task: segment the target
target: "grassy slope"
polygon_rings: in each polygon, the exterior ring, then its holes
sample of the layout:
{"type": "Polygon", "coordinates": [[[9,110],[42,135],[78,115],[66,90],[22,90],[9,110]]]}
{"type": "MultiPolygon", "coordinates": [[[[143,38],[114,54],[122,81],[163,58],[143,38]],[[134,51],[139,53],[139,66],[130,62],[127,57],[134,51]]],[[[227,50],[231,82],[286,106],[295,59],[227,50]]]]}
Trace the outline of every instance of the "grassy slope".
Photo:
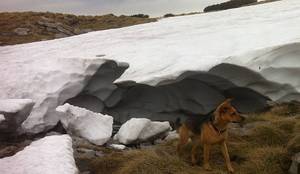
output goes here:
{"type": "Polygon", "coordinates": [[[11,45],[15,44],[28,43],[36,41],[47,40],[55,38],[55,33],[52,31],[48,31],[36,23],[41,20],[43,16],[57,23],[60,23],[70,28],[75,29],[90,29],[94,31],[98,30],[102,30],[116,28],[124,27],[128,26],[156,21],[156,19],[147,18],[143,18],[124,16],[115,16],[111,14],[102,16],[78,16],[67,14],[54,13],[46,12],[48,13],[36,12],[7,12],[3,13],[0,13],[0,45],[11,45]],[[17,28],[26,28],[30,29],[29,35],[23,36],[19,36],[12,31],[17,28]]]}
{"type": "MultiPolygon", "coordinates": [[[[297,106],[296,111],[294,105],[282,105],[274,108],[270,111],[264,113],[252,115],[246,122],[251,123],[264,121],[269,124],[259,125],[252,130],[251,136],[242,136],[244,137],[230,135],[229,148],[230,153],[236,173],[241,174],[286,174],[290,164],[290,157],[296,152],[300,152],[300,135],[295,134],[300,131],[300,107],[297,106]]],[[[202,156],[202,149],[199,149],[199,165],[195,166],[191,166],[190,156],[191,144],[185,147],[186,155],[180,158],[176,155],[176,148],[177,140],[175,140],[146,149],[129,150],[124,152],[112,151],[106,152],[106,157],[97,158],[89,162],[89,170],[94,173],[101,174],[174,174],[220,174],[227,173],[220,150],[217,146],[213,149],[211,164],[214,170],[210,172],[203,170],[201,166],[202,156]]]]}

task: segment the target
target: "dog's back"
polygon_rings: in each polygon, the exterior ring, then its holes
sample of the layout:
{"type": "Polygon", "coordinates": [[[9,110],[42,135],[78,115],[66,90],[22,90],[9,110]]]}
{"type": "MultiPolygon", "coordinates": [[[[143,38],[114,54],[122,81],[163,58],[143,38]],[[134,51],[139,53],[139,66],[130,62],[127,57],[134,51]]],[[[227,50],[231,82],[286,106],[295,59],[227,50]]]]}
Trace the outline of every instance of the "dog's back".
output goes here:
{"type": "Polygon", "coordinates": [[[201,134],[201,128],[203,124],[209,122],[213,117],[213,111],[205,115],[199,114],[190,113],[185,111],[183,111],[181,112],[188,116],[187,117],[182,123],[180,123],[180,119],[177,119],[176,122],[176,129],[178,129],[183,125],[190,131],[194,134],[201,134]]]}

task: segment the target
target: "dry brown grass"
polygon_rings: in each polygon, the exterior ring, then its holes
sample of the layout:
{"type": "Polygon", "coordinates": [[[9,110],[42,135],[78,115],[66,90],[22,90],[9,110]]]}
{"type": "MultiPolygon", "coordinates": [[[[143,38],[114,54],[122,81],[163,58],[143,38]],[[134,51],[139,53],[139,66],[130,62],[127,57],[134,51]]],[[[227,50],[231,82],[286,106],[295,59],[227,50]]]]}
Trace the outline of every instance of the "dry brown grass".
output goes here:
{"type": "MultiPolygon", "coordinates": [[[[290,157],[294,152],[299,151],[300,143],[300,137],[299,133],[300,127],[300,121],[298,113],[291,116],[286,114],[290,108],[288,107],[279,108],[267,112],[251,116],[260,118],[250,118],[252,123],[256,120],[263,120],[270,123],[265,125],[258,125],[251,136],[240,137],[231,135],[229,142],[229,150],[233,165],[237,174],[286,174],[290,164],[290,157]]],[[[91,162],[92,173],[103,174],[178,174],[223,174],[227,173],[220,150],[217,146],[213,148],[211,159],[211,164],[214,170],[210,172],[203,170],[201,166],[202,156],[202,149],[199,149],[199,162],[197,166],[192,166],[190,156],[191,144],[189,144],[183,149],[185,152],[183,156],[179,158],[176,153],[176,148],[177,140],[154,146],[149,149],[130,150],[123,152],[113,152],[102,158],[97,158],[91,162]]]]}
{"type": "Polygon", "coordinates": [[[0,14],[0,45],[11,45],[15,44],[28,43],[36,41],[47,40],[55,38],[55,33],[47,30],[36,23],[44,17],[45,17],[57,23],[60,23],[74,29],[90,29],[94,31],[101,30],[124,27],[156,21],[156,19],[150,18],[142,18],[126,16],[116,16],[111,14],[107,15],[99,16],[78,16],[67,14],[45,12],[4,12],[0,14]],[[16,35],[13,30],[17,28],[26,28],[30,29],[29,34],[25,36],[16,35]]]}

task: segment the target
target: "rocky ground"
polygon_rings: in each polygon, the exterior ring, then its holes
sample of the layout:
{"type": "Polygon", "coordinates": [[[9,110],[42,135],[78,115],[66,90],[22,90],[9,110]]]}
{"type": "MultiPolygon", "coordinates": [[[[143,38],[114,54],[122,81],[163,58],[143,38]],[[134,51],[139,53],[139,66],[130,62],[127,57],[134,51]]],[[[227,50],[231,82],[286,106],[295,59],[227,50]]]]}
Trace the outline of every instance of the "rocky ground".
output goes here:
{"type": "Polygon", "coordinates": [[[117,16],[111,14],[100,16],[78,16],[69,14],[34,12],[5,12],[0,14],[0,46],[27,43],[38,41],[47,40],[66,37],[85,33],[93,31],[101,30],[124,27],[128,26],[156,21],[156,19],[143,17],[117,16]]]}
{"type": "MultiPolygon", "coordinates": [[[[287,173],[289,169],[294,173],[298,171],[290,168],[293,159],[296,160],[295,154],[300,151],[300,105],[297,101],[292,103],[276,104],[267,111],[249,115],[245,122],[241,125],[232,124],[230,130],[229,151],[236,173],[243,174],[283,174],[287,173]]],[[[123,149],[124,146],[118,149],[112,146],[110,142],[103,146],[94,145],[83,139],[78,137],[72,137],[75,161],[80,173],[89,174],[122,174],[151,174],[155,173],[160,174],[195,174],[201,172],[205,174],[222,174],[226,172],[223,160],[219,148],[215,147],[213,151],[211,162],[214,170],[209,172],[203,170],[201,166],[201,158],[197,166],[191,166],[190,156],[191,144],[187,145],[185,149],[185,155],[180,158],[176,155],[176,148],[177,140],[172,131],[172,135],[161,138],[155,141],[142,143],[133,145],[128,145],[123,149]]],[[[0,158],[4,157],[11,156],[39,137],[31,138],[27,138],[12,142],[0,144],[0,158]]],[[[202,156],[202,150],[199,148],[199,157],[202,156]]],[[[52,131],[47,135],[59,134],[52,131]]],[[[295,163],[296,168],[299,164],[295,163]]]]}

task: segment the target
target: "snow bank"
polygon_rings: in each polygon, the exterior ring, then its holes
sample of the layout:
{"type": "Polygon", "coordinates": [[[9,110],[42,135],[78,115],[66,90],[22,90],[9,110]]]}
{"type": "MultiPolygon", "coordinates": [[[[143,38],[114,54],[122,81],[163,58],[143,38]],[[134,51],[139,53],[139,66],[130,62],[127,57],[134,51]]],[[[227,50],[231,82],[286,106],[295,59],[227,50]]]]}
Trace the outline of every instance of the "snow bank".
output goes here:
{"type": "MultiPolygon", "coordinates": [[[[300,0],[286,0],[276,2],[211,13],[163,19],[157,22],[117,29],[87,33],[82,35],[66,38],[20,45],[0,47],[0,64],[4,66],[0,70],[1,75],[0,98],[31,98],[36,103],[31,114],[23,126],[29,132],[39,132],[49,128],[57,123],[58,119],[55,108],[66,102],[97,112],[105,110],[111,110],[110,114],[115,113],[120,122],[137,115],[161,116],[158,111],[168,103],[167,112],[175,112],[177,108],[202,113],[207,112],[228,95],[234,95],[229,86],[242,87],[236,96],[243,96],[245,91],[243,87],[249,88],[274,100],[288,100],[300,98],[299,89],[300,81],[290,74],[299,72],[300,66],[298,61],[300,37],[300,0]],[[129,81],[157,87],[157,93],[142,94],[153,99],[164,91],[159,88],[161,84],[169,84],[177,81],[177,77],[189,71],[201,72],[205,75],[196,79],[194,87],[199,87],[199,91],[204,91],[202,95],[204,99],[195,99],[192,95],[185,96],[177,89],[164,96],[163,103],[149,104],[144,100],[130,102],[126,104],[123,98],[127,94],[129,88],[119,88],[112,82],[117,82],[129,85],[129,81]],[[242,71],[230,72],[230,68],[221,63],[229,63],[239,66],[242,71]],[[244,78],[248,72],[256,74],[255,78],[244,78]],[[126,113],[126,106],[133,107],[126,113]],[[211,75],[215,76],[214,80],[208,80],[211,75]],[[177,102],[184,98],[183,103],[177,102]],[[151,108],[149,115],[147,108],[151,108]],[[138,105],[138,110],[133,109],[138,105]],[[117,62],[126,62],[127,64],[117,62]],[[227,72],[223,74],[219,72],[227,72]]],[[[246,90],[247,95],[254,101],[258,98],[259,109],[266,104],[266,99],[246,90]]],[[[241,107],[245,110],[250,111],[257,108],[253,106],[252,108],[241,107]]],[[[189,84],[183,89],[192,89],[189,84]]],[[[246,98],[241,97],[240,101],[244,101],[246,98]]],[[[171,85],[170,89],[178,88],[171,85]]],[[[142,92],[148,91],[143,87],[142,92]]],[[[164,118],[171,118],[170,114],[164,118]]],[[[136,91],[132,93],[140,93],[136,91]]]]}
{"type": "Polygon", "coordinates": [[[0,159],[0,173],[7,174],[59,174],[77,174],[78,172],[73,155],[72,142],[71,138],[67,135],[61,135],[57,136],[49,136],[33,142],[23,150],[19,152],[13,156],[0,159]]]}
{"type": "Polygon", "coordinates": [[[60,119],[65,129],[66,129],[69,134],[74,135],[80,136],[97,145],[102,145],[107,142],[110,138],[112,134],[112,131],[113,117],[107,115],[103,115],[99,113],[95,113],[90,111],[83,108],[73,106],[67,103],[62,106],[57,107],[56,110],[57,111],[61,113],[60,119]]]}
{"type": "Polygon", "coordinates": [[[131,118],[131,119],[124,123],[121,127],[118,132],[114,137],[114,139],[119,141],[120,143],[125,144],[129,144],[134,143],[138,141],[146,141],[156,136],[171,130],[171,128],[169,122],[151,122],[151,120],[144,118],[131,118]]]}

